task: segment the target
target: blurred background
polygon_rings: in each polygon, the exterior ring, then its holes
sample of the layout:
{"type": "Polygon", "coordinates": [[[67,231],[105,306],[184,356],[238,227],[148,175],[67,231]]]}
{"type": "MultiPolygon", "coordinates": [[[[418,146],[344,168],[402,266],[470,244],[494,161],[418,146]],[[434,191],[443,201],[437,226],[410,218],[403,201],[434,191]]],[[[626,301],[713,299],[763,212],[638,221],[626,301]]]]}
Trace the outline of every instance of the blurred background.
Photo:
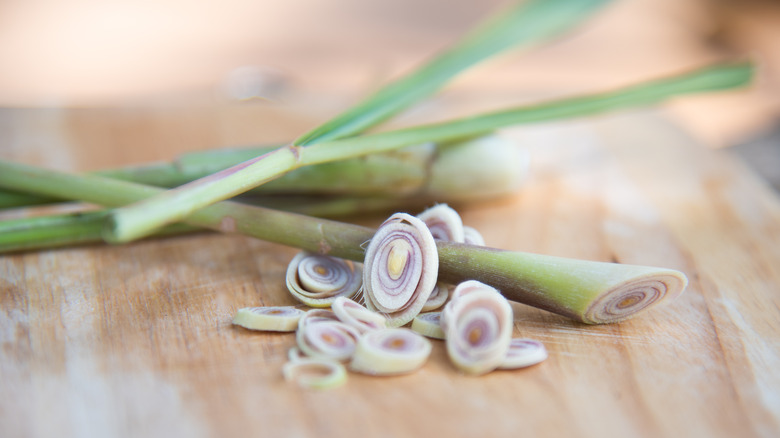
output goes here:
{"type": "MultiPolygon", "coordinates": [[[[58,2],[43,0],[0,0],[0,108],[0,128],[17,127],[19,108],[66,110],[71,131],[91,130],[90,142],[130,146],[121,134],[142,126],[146,137],[131,140],[149,145],[137,154],[130,150],[100,159],[100,148],[85,146],[86,154],[94,154],[87,167],[169,158],[171,152],[219,146],[201,133],[190,138],[180,128],[194,124],[213,123],[220,143],[289,140],[290,133],[305,131],[448,45],[479,20],[509,4],[506,0],[305,0],[268,1],[246,0],[73,0],[58,2]],[[166,143],[166,156],[154,157],[155,143],[166,143]],[[106,126],[104,137],[94,135],[97,126],[106,126]]],[[[456,116],[464,108],[447,111],[448,98],[472,102],[467,111],[607,89],[694,67],[715,60],[750,56],[761,64],[760,80],[751,90],[680,99],[668,106],[669,115],[703,144],[713,147],[733,147],[774,183],[780,185],[780,9],[778,0],[624,0],[615,2],[572,35],[536,50],[509,53],[460,77],[446,92],[404,115],[397,124],[434,113],[444,117],[456,116]],[[445,109],[426,113],[426,105],[445,109]]]]}

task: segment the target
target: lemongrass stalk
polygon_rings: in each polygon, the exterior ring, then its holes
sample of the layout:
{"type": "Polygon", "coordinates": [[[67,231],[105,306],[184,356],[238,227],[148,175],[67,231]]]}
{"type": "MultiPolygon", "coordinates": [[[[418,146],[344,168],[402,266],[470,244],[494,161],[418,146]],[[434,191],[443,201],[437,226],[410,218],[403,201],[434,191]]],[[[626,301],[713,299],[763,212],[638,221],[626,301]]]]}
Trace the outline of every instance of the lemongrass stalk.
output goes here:
{"type": "Polygon", "coordinates": [[[301,167],[357,157],[430,141],[447,141],[482,134],[512,125],[573,117],[626,107],[652,104],[667,98],[687,93],[720,90],[744,85],[750,81],[753,69],[749,63],[710,67],[667,78],[652,81],[617,91],[510,109],[458,120],[303,146],[289,145],[249,161],[134,204],[116,209],[112,215],[108,238],[116,242],[124,242],[145,236],[160,226],[179,221],[201,208],[243,192],[275,177],[301,167]]]}
{"type": "MultiPolygon", "coordinates": [[[[333,120],[305,134],[288,147],[284,147],[183,186],[170,192],[132,206],[125,207],[115,214],[115,240],[128,241],[149,234],[153,229],[179,220],[198,209],[244,192],[297,168],[315,163],[299,163],[299,149],[294,145],[306,145],[341,138],[358,133],[377,124],[416,101],[434,92],[450,79],[468,67],[515,45],[526,44],[557,35],[580,22],[609,0],[532,0],[521,3],[482,26],[451,49],[438,56],[408,76],[387,86],[360,104],[333,120]]],[[[350,156],[338,156],[324,161],[339,161],[350,156]]],[[[369,150],[359,155],[378,152],[369,150]]]]}
{"type": "MultiPolygon", "coordinates": [[[[509,299],[538,307],[590,324],[614,322],[629,318],[640,311],[679,295],[688,281],[681,272],[668,269],[569,259],[440,241],[436,245],[439,258],[438,280],[453,283],[474,279],[494,287],[509,299]]],[[[187,221],[192,225],[253,236],[260,239],[356,261],[364,261],[364,244],[372,239],[374,230],[364,227],[225,201],[206,208],[188,217],[187,221]]],[[[0,187],[112,206],[133,202],[156,193],[161,189],[90,175],[76,175],[19,164],[0,161],[0,187]]]]}
{"type": "MultiPolygon", "coordinates": [[[[416,206],[434,202],[457,202],[501,196],[516,192],[526,173],[527,153],[515,143],[501,136],[490,135],[467,140],[436,144],[430,143],[415,145],[380,154],[301,168],[243,194],[244,200],[262,205],[280,205],[283,210],[298,211],[302,207],[311,207],[310,215],[323,216],[343,215],[363,209],[364,200],[368,211],[387,210],[383,205],[402,206],[409,202],[416,206]],[[330,195],[323,204],[323,195],[330,195]],[[473,166],[478,161],[483,165],[473,166]]],[[[97,171],[97,175],[161,187],[173,187],[224,169],[239,162],[242,158],[256,156],[255,152],[272,150],[277,147],[254,147],[238,149],[207,151],[184,154],[172,162],[97,171]]],[[[60,199],[0,190],[0,209],[37,205],[63,201],[60,199]]]]}
{"type": "MultiPolygon", "coordinates": [[[[0,254],[5,253],[99,243],[103,242],[102,233],[104,222],[109,210],[95,211],[15,219],[0,221],[0,254]]],[[[199,230],[199,228],[182,224],[173,224],[160,230],[154,235],[158,237],[182,234],[199,230]]]]}
{"type": "Polygon", "coordinates": [[[305,145],[352,136],[380,123],[414,103],[434,93],[455,76],[467,68],[512,47],[527,45],[559,35],[583,21],[610,0],[528,0],[504,11],[478,28],[450,49],[440,54],[410,74],[386,86],[359,104],[331,120],[299,137],[293,144],[305,145]]]}

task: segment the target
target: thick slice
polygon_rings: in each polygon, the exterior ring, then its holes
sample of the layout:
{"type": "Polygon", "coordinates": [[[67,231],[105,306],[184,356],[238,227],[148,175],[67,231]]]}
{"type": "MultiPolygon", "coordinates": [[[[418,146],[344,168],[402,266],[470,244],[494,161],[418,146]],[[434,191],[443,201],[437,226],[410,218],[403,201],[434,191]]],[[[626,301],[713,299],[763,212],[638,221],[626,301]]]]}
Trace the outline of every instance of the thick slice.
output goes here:
{"type": "Polygon", "coordinates": [[[253,330],[271,331],[290,332],[295,330],[301,317],[306,313],[302,310],[291,306],[284,306],[272,307],[249,307],[239,309],[233,319],[232,323],[253,330]]]}
{"type": "Polygon", "coordinates": [[[503,363],[510,344],[513,327],[513,312],[507,300],[494,288],[472,280],[459,284],[453,294],[453,298],[447,305],[442,313],[442,325],[445,335],[448,355],[455,366],[466,373],[475,375],[484,374],[493,370],[503,363]]]}
{"type": "Polygon", "coordinates": [[[411,328],[414,331],[428,337],[438,339],[445,339],[445,334],[441,327],[440,322],[441,312],[428,312],[426,313],[422,313],[416,316],[412,323],[411,328]]]}
{"type": "Polygon", "coordinates": [[[375,375],[392,375],[405,374],[418,369],[424,364],[430,354],[432,348],[430,342],[418,334],[408,329],[400,328],[389,328],[367,332],[360,339],[350,364],[350,369],[366,374],[375,375]]]}

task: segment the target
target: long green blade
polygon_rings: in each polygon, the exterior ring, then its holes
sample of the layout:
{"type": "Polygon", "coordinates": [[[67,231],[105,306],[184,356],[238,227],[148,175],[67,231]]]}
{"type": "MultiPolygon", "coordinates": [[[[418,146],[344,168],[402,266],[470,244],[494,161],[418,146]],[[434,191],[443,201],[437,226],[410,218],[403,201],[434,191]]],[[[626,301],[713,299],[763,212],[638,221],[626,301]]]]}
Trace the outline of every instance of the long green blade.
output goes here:
{"type": "Polygon", "coordinates": [[[711,67],[611,92],[495,112],[474,117],[377,134],[349,138],[300,147],[292,146],[274,151],[282,153],[272,161],[260,159],[244,164],[242,169],[232,168],[228,171],[210,176],[210,181],[197,187],[195,191],[174,189],[132,205],[116,209],[110,218],[112,224],[107,237],[116,242],[129,241],[146,235],[162,225],[179,221],[196,210],[212,203],[213,198],[219,199],[228,184],[236,185],[247,179],[268,180],[294,169],[309,165],[335,161],[391,150],[414,144],[451,140],[483,134],[510,125],[573,117],[633,106],[648,105],[680,94],[727,89],[747,84],[752,77],[753,69],[749,63],[711,67]],[[239,175],[240,171],[252,169],[252,175],[231,179],[239,175]],[[263,160],[262,166],[252,168],[263,160]]]}
{"type": "Polygon", "coordinates": [[[302,148],[299,166],[308,165],[390,150],[409,144],[415,144],[428,141],[445,141],[482,134],[513,125],[569,118],[599,113],[623,108],[650,105],[678,95],[736,88],[748,84],[753,76],[753,66],[749,63],[713,66],[609,92],[508,109],[477,116],[439,123],[321,143],[302,148]]]}
{"type": "Polygon", "coordinates": [[[383,88],[356,106],[298,138],[293,144],[306,145],[352,136],[380,123],[414,103],[434,93],[455,76],[467,68],[511,47],[531,44],[561,34],[587,18],[609,0],[530,0],[513,7],[469,35],[454,47],[436,57],[407,76],[383,88]]]}

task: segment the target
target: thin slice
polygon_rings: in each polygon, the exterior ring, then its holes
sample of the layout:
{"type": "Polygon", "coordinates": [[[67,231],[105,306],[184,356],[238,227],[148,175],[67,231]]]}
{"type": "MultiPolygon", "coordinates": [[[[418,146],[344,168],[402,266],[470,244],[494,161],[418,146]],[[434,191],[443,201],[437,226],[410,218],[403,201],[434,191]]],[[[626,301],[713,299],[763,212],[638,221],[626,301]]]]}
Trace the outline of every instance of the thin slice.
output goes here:
{"type": "Polygon", "coordinates": [[[389,326],[398,327],[411,321],[421,310],[435,286],[438,273],[438,254],[436,244],[428,227],[419,219],[404,213],[396,213],[382,224],[372,238],[366,251],[363,273],[364,277],[363,288],[366,305],[368,309],[382,313],[387,317],[389,326]]]}
{"type": "Polygon", "coordinates": [[[268,306],[266,307],[252,307],[242,308],[238,310],[233,319],[232,323],[252,330],[291,332],[295,330],[301,317],[306,313],[302,310],[291,306],[268,306]]]}
{"type": "Polygon", "coordinates": [[[465,238],[464,243],[480,246],[485,246],[485,241],[483,237],[479,231],[472,227],[468,226],[464,226],[464,234],[465,238]]]}
{"type": "MultiPolygon", "coordinates": [[[[308,315],[300,319],[296,335],[297,345],[304,354],[316,358],[326,358],[340,361],[349,359],[354,352],[360,333],[355,329],[337,320],[333,320],[326,316],[308,315]]],[[[330,314],[333,312],[325,311],[330,314]]],[[[310,313],[318,311],[310,311],[310,313]]]]}
{"type": "Polygon", "coordinates": [[[547,350],[541,342],[532,339],[518,338],[513,338],[510,343],[507,354],[503,362],[497,367],[500,369],[516,369],[526,367],[537,364],[545,360],[548,356],[547,350]]]}
{"type": "Polygon", "coordinates": [[[361,333],[387,327],[387,320],[383,315],[369,310],[351,299],[344,297],[338,297],[332,304],[332,310],[338,317],[340,321],[353,327],[361,333]]]}
{"type": "Polygon", "coordinates": [[[453,209],[445,204],[439,204],[429,208],[416,216],[425,223],[433,235],[434,239],[439,240],[461,243],[465,243],[464,227],[460,215],[453,209]]]}
{"type": "Polygon", "coordinates": [[[369,375],[395,375],[409,373],[418,369],[423,365],[429,356],[432,348],[428,340],[411,330],[403,328],[389,328],[367,332],[361,337],[350,364],[350,369],[369,375]]]}
{"type": "Polygon", "coordinates": [[[293,258],[288,266],[286,277],[286,282],[288,289],[294,297],[303,303],[312,307],[329,307],[338,296],[353,297],[359,290],[362,283],[362,268],[360,264],[334,257],[304,251],[299,253],[293,258]]]}
{"type": "Polygon", "coordinates": [[[347,373],[345,367],[337,361],[333,360],[318,358],[302,358],[300,359],[286,363],[283,367],[283,375],[287,381],[294,382],[300,386],[305,388],[322,389],[329,389],[343,385],[347,379],[347,373]]]}
{"type": "Polygon", "coordinates": [[[428,299],[421,309],[421,312],[429,312],[439,308],[444,305],[448,298],[450,294],[451,286],[440,282],[436,284],[428,299]]]}
{"type": "Polygon", "coordinates": [[[422,313],[416,316],[412,323],[411,328],[414,331],[430,338],[439,339],[445,339],[445,334],[441,327],[440,322],[441,312],[428,312],[426,313],[422,313]]]}

